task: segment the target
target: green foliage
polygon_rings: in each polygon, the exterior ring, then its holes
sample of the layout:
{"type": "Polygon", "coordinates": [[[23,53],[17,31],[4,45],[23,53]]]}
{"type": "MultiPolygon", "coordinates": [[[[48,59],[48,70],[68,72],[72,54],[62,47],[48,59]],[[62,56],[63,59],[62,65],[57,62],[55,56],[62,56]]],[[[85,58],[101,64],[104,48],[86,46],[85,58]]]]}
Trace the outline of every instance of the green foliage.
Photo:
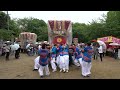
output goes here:
{"type": "Polygon", "coordinates": [[[74,23],[72,26],[73,30],[72,28],[73,34],[73,38],[76,38],[74,37],[78,38],[78,41],[81,42],[86,42],[87,41],[86,36],[87,25],[83,23],[74,23]]]}
{"type": "Polygon", "coordinates": [[[10,17],[8,16],[7,15],[7,14],[1,11],[0,12],[0,29],[7,29],[8,25],[7,19],[8,20],[9,19],[10,21],[10,17]]]}
{"type": "Polygon", "coordinates": [[[110,11],[107,13],[106,26],[108,32],[109,30],[109,34],[113,36],[119,37],[120,38],[119,34],[120,36],[120,11],[110,11]]]}
{"type": "Polygon", "coordinates": [[[25,19],[19,19],[17,20],[17,24],[18,24],[21,31],[22,32],[26,32],[28,29],[28,25],[29,19],[27,18],[23,18],[25,19]]]}
{"type": "Polygon", "coordinates": [[[108,15],[104,15],[104,13],[102,17],[104,18],[97,20],[93,20],[90,24],[86,25],[86,24],[77,23],[73,24],[73,36],[77,36],[75,35],[78,34],[80,36],[78,37],[80,41],[81,39],[85,42],[95,39],[106,36],[112,36],[110,35],[120,38],[120,11],[110,11],[106,14],[108,15]]]}
{"type": "Polygon", "coordinates": [[[11,32],[12,30],[12,34],[15,36],[13,37],[18,37],[21,31],[20,30],[18,24],[17,24],[15,19],[11,20],[9,22],[9,28],[11,32]]]}
{"type": "Polygon", "coordinates": [[[48,40],[48,35],[47,24],[42,20],[41,20],[34,18],[30,18],[32,17],[29,18],[19,19],[17,22],[21,30],[21,32],[25,32],[23,31],[28,32],[36,33],[38,37],[37,40],[40,41],[44,40],[48,40]]]}
{"type": "Polygon", "coordinates": [[[4,29],[0,29],[0,39],[5,40],[11,40],[12,32],[13,31],[8,31],[4,29]]]}

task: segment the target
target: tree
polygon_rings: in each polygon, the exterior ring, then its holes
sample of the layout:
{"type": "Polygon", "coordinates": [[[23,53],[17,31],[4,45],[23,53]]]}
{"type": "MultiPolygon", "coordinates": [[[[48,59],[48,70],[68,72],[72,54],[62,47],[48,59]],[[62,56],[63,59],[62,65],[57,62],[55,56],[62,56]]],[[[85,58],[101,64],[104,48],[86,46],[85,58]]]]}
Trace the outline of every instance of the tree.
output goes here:
{"type": "Polygon", "coordinates": [[[107,13],[106,24],[107,30],[109,33],[109,35],[115,36],[120,38],[119,34],[120,36],[120,11],[110,11],[107,13]]]}
{"type": "Polygon", "coordinates": [[[26,32],[28,30],[28,26],[29,18],[25,18],[23,19],[19,19],[18,18],[17,23],[21,31],[22,32],[26,32]]]}
{"type": "Polygon", "coordinates": [[[8,20],[9,19],[10,21],[10,16],[5,13],[1,11],[0,12],[0,29],[7,29],[8,25],[7,19],[8,20]]]}
{"type": "Polygon", "coordinates": [[[73,29],[72,30],[73,34],[73,38],[77,36],[78,37],[78,41],[81,42],[86,42],[87,40],[85,35],[87,27],[87,25],[83,23],[73,23],[72,27],[73,29]]]}
{"type": "Polygon", "coordinates": [[[16,19],[12,19],[11,21],[10,19],[9,26],[10,32],[11,30],[14,37],[18,37],[21,31],[20,31],[18,23],[17,25],[17,20],[16,19]]]}
{"type": "Polygon", "coordinates": [[[0,39],[5,40],[11,40],[12,32],[13,31],[6,32],[6,30],[4,29],[0,29],[0,39]]]}
{"type": "Polygon", "coordinates": [[[34,18],[30,17],[30,18],[19,19],[17,22],[21,30],[22,33],[23,31],[26,32],[31,32],[37,34],[37,38],[38,36],[37,40],[39,41],[44,40],[48,40],[48,36],[47,25],[43,20],[41,20],[34,18]]]}

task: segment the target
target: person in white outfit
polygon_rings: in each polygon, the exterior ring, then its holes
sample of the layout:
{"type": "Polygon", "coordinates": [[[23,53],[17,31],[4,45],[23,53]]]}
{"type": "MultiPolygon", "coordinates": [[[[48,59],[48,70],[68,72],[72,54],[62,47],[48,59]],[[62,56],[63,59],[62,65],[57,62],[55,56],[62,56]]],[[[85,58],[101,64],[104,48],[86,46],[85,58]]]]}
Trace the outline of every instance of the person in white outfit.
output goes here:
{"type": "Polygon", "coordinates": [[[60,72],[64,71],[62,72],[68,72],[69,70],[69,55],[68,50],[69,52],[68,48],[69,49],[68,45],[62,45],[62,51],[60,53],[60,60],[59,64],[60,72]]]}
{"type": "Polygon", "coordinates": [[[76,47],[76,52],[74,53],[76,53],[75,57],[76,55],[75,61],[76,61],[75,65],[79,67],[82,65],[82,61],[83,55],[82,51],[78,50],[80,49],[76,47]]]}
{"type": "Polygon", "coordinates": [[[39,62],[40,56],[38,56],[38,57],[34,59],[34,67],[33,71],[38,71],[39,67],[39,62]]]}
{"type": "Polygon", "coordinates": [[[51,52],[51,61],[50,61],[52,69],[53,69],[53,72],[57,71],[57,67],[55,63],[56,62],[55,58],[56,60],[56,53],[57,51],[56,44],[52,47],[51,52]]]}
{"type": "Polygon", "coordinates": [[[49,59],[48,60],[49,54],[49,53],[47,49],[45,49],[46,45],[44,44],[43,43],[42,48],[39,52],[40,56],[39,61],[39,67],[38,71],[41,78],[44,76],[44,72],[45,70],[45,75],[49,76],[50,74],[48,65],[49,59]]]}
{"type": "Polygon", "coordinates": [[[102,63],[103,51],[103,46],[101,44],[98,49],[98,50],[100,57],[102,63]]]}
{"type": "Polygon", "coordinates": [[[91,70],[91,66],[92,64],[91,63],[93,51],[92,47],[90,45],[92,44],[88,43],[86,47],[84,49],[83,53],[83,57],[82,61],[83,59],[82,64],[82,76],[87,77],[89,77],[91,73],[90,70],[91,70]]]}
{"type": "Polygon", "coordinates": [[[63,54],[64,64],[66,64],[62,66],[65,66],[63,68],[64,72],[68,72],[69,70],[69,49],[68,45],[65,45],[64,47],[63,54]]]}
{"type": "Polygon", "coordinates": [[[61,71],[65,72],[65,60],[63,56],[63,52],[60,52],[60,56],[59,63],[60,72],[63,72],[61,71]]]}
{"type": "MultiPolygon", "coordinates": [[[[58,44],[57,47],[57,55],[56,60],[57,66],[61,69],[60,67],[62,66],[60,66],[61,60],[63,60],[61,56],[62,54],[63,49],[63,45],[58,44]],[[60,53],[61,53],[61,54],[60,55],[60,53]]],[[[61,71],[61,70],[60,69],[60,71],[61,71]]]]}
{"type": "Polygon", "coordinates": [[[59,68],[60,55],[59,54],[59,46],[61,45],[57,44],[57,45],[56,49],[57,47],[56,53],[56,63],[59,68]]]}
{"type": "Polygon", "coordinates": [[[82,55],[81,57],[82,54],[78,47],[76,45],[75,50],[75,54],[74,52],[75,57],[74,64],[79,67],[81,66],[81,61],[82,55]]]}

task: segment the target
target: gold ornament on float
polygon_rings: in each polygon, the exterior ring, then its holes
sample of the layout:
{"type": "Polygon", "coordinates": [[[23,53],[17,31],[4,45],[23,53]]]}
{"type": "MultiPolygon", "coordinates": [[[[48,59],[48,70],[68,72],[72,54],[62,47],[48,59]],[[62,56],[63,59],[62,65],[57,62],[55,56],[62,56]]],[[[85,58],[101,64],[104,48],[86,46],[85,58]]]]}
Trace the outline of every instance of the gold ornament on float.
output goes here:
{"type": "Polygon", "coordinates": [[[61,42],[62,40],[63,39],[59,38],[58,37],[57,42],[61,42]]]}

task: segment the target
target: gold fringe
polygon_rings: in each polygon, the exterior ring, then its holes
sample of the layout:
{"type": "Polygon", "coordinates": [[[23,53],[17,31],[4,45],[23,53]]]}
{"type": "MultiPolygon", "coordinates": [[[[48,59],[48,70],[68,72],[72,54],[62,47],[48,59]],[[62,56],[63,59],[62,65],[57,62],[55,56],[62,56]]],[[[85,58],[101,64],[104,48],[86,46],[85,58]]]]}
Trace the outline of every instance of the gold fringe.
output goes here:
{"type": "Polygon", "coordinates": [[[65,30],[65,21],[63,19],[62,24],[62,30],[65,30]]]}
{"type": "Polygon", "coordinates": [[[56,30],[56,20],[54,20],[54,30],[56,30]]]}

